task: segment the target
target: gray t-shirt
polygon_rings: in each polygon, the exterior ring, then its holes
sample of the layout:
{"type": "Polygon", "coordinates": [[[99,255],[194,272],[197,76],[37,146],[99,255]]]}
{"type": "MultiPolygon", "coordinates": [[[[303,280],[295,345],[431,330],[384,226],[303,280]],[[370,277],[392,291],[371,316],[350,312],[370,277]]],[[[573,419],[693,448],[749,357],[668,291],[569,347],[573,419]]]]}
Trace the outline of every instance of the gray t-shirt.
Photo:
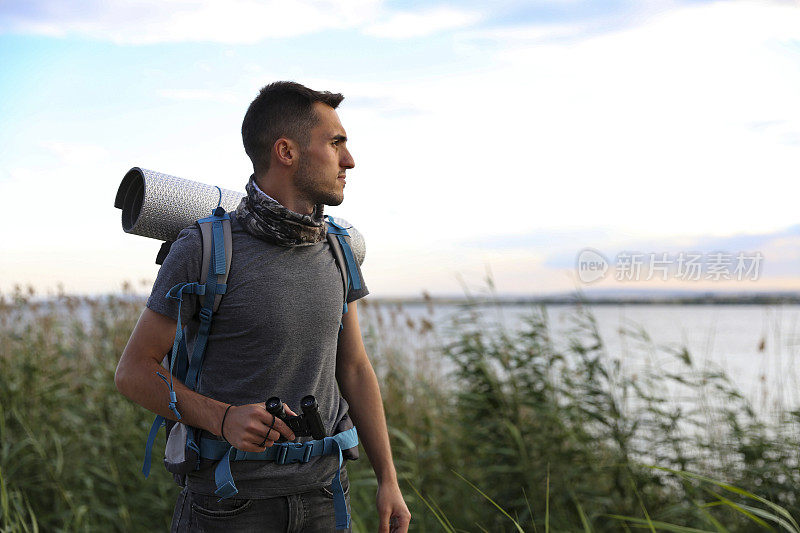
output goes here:
{"type": "MultiPolygon", "coordinates": [[[[316,396],[321,418],[329,435],[347,413],[349,405],[340,394],[335,376],[338,333],[341,320],[344,289],[341,276],[327,241],[307,246],[285,247],[271,244],[250,235],[231,213],[232,260],[225,294],[213,318],[197,391],[204,396],[235,405],[263,402],[275,395],[300,415],[300,399],[309,394],[316,396]]],[[[278,465],[270,461],[239,461],[231,463],[231,470],[241,498],[265,498],[312,490],[329,484],[338,467],[338,455],[312,458],[308,463],[278,465]]],[[[146,307],[177,320],[178,301],[164,297],[168,290],[178,283],[199,280],[202,258],[202,241],[198,227],[192,226],[181,231],[160,269],[146,307]]],[[[181,309],[182,323],[186,324],[187,349],[191,355],[199,325],[198,312],[200,307],[197,295],[185,295],[181,309]]],[[[214,493],[214,463],[204,461],[201,469],[190,474],[187,480],[190,490],[207,494],[214,493]]],[[[360,290],[349,290],[348,303],[366,296],[369,292],[363,282],[360,290]]],[[[169,401],[165,387],[164,402],[169,401]]]]}

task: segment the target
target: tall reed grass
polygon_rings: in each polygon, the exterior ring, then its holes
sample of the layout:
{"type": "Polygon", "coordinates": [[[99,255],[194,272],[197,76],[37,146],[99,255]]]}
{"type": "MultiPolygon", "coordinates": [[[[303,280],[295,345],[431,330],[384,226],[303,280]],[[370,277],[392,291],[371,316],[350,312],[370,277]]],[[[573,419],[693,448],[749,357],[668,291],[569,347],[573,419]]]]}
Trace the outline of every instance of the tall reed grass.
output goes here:
{"type": "MultiPolygon", "coordinates": [[[[635,347],[672,360],[672,364],[629,373],[623,370],[618,354],[608,353],[589,309],[576,303],[569,333],[554,339],[545,309],[533,308],[521,328],[507,329],[502,320],[492,320],[499,308],[473,302],[445,321],[432,305],[425,313],[408,313],[400,306],[382,306],[365,301],[360,306],[365,341],[380,380],[397,469],[412,512],[414,531],[622,531],[642,527],[653,530],[681,526],[706,531],[756,531],[767,525],[791,530],[770,518],[782,509],[791,516],[800,516],[798,456],[799,411],[787,409],[782,419],[763,422],[723,372],[698,367],[687,349],[655,347],[644,332],[632,327],[624,332],[635,347]]],[[[165,471],[155,468],[148,481],[140,475],[141,453],[152,414],[122,398],[113,385],[114,368],[145,301],[127,288],[118,296],[79,298],[60,293],[45,299],[21,288],[0,298],[0,531],[166,531],[178,489],[165,471]]],[[[376,531],[375,481],[366,459],[349,464],[354,531],[376,531]]]]}

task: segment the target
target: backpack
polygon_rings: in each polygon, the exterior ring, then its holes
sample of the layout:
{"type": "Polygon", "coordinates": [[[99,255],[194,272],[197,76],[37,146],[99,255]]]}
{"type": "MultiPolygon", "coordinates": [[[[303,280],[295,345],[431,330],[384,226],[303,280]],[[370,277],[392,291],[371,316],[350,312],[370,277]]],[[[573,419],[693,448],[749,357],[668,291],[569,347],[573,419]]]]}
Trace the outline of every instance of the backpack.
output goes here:
{"type": "MultiPolygon", "coordinates": [[[[185,486],[187,474],[200,468],[202,459],[220,460],[215,475],[219,495],[224,499],[237,493],[230,471],[229,460],[274,460],[280,464],[299,461],[306,462],[314,456],[339,452],[341,468],[342,457],[353,460],[358,458],[357,435],[350,418],[346,415],[334,430],[335,436],[306,443],[276,443],[260,455],[238,451],[223,442],[202,438],[200,430],[182,423],[173,386],[173,378],[181,380],[191,391],[197,388],[212,320],[227,289],[226,285],[232,257],[231,215],[218,205],[211,216],[195,221],[202,235],[201,280],[179,283],[169,290],[166,297],[178,300],[178,318],[172,350],[165,357],[162,365],[169,376],[156,372],[169,388],[169,407],[177,420],[169,420],[160,415],[156,416],[148,435],[142,471],[145,477],[149,476],[153,443],[161,426],[166,426],[165,467],[173,476],[179,485],[185,486]],[[199,314],[200,324],[191,357],[189,356],[181,320],[180,308],[185,294],[199,296],[201,304],[199,314]],[[302,448],[302,455],[298,456],[296,451],[302,448]]],[[[350,287],[360,289],[362,284],[345,223],[326,215],[327,239],[342,278],[344,293],[342,313],[347,313],[347,298],[350,287]]],[[[350,526],[338,471],[333,482],[337,522],[337,528],[350,526]]],[[[156,262],[161,265],[172,243],[166,242],[159,252],[156,262]]]]}

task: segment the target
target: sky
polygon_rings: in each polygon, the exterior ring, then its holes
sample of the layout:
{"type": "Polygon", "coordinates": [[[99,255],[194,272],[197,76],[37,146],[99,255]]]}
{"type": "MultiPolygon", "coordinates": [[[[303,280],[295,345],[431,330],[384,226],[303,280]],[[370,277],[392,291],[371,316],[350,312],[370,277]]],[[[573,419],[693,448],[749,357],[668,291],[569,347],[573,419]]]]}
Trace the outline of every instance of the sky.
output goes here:
{"type": "Polygon", "coordinates": [[[365,278],[373,296],[456,295],[493,285],[500,294],[545,294],[583,289],[800,290],[800,216],[797,209],[800,162],[800,3],[793,1],[578,0],[466,2],[177,0],[110,1],[0,0],[0,196],[3,200],[0,294],[28,284],[44,295],[60,286],[69,293],[95,294],[119,291],[126,280],[145,293],[157,273],[157,241],[124,233],[112,200],[127,169],[137,166],[240,191],[253,170],[241,144],[240,128],[245,109],[263,85],[285,79],[346,95],[338,111],[357,165],[349,172],[344,203],[325,212],[348,219],[366,238],[365,278]],[[713,275],[717,255],[752,258],[757,271],[739,280],[730,261],[727,278],[713,275]],[[607,265],[605,275],[588,283],[579,259],[588,248],[607,265]],[[699,254],[704,269],[699,279],[680,277],[679,257],[699,254]],[[647,269],[656,256],[671,263],[667,280],[647,269]],[[638,257],[644,273],[630,277],[629,257],[638,257]]]}

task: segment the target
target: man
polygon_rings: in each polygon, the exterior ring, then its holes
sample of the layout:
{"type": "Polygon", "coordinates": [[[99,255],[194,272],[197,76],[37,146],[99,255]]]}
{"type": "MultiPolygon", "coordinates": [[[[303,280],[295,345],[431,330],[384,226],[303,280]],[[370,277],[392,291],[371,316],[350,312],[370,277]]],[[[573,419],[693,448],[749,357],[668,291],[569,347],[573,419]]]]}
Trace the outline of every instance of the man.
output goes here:
{"type": "MultiPolygon", "coordinates": [[[[242,126],[243,143],[254,168],[245,197],[231,220],[233,252],[226,293],[214,315],[197,393],[176,382],[177,404],[183,424],[202,429],[211,438],[224,439],[240,451],[263,452],[282,436],[294,440],[290,427],[266,411],[264,400],[278,395],[292,412],[306,395],[315,395],[328,435],[351,417],[379,482],[376,500],[381,532],[406,531],[411,517],[396,480],[378,382],[365,350],[359,326],[356,300],[368,294],[365,286],[347,292],[347,312],[342,315],[343,284],[325,236],[322,207],[343,202],[346,171],[354,167],[345,131],[335,110],[343,98],[340,94],[314,91],[294,82],[277,82],[263,88],[248,110],[242,126]]],[[[239,491],[235,497],[219,501],[214,494],[214,469],[207,465],[188,475],[173,516],[172,531],[333,531],[333,498],[328,488],[339,466],[338,456],[324,455],[303,463],[280,465],[270,461],[231,461],[231,471],[239,491]]],[[[115,378],[118,389],[129,398],[159,415],[175,420],[160,373],[162,359],[172,346],[178,318],[187,324],[189,351],[198,326],[196,296],[185,296],[179,318],[177,302],[164,297],[173,284],[200,279],[202,243],[198,228],[184,228],[163,264],[150,297],[119,362],[115,378]]],[[[347,495],[347,471],[342,467],[341,478],[347,495]]]]}

